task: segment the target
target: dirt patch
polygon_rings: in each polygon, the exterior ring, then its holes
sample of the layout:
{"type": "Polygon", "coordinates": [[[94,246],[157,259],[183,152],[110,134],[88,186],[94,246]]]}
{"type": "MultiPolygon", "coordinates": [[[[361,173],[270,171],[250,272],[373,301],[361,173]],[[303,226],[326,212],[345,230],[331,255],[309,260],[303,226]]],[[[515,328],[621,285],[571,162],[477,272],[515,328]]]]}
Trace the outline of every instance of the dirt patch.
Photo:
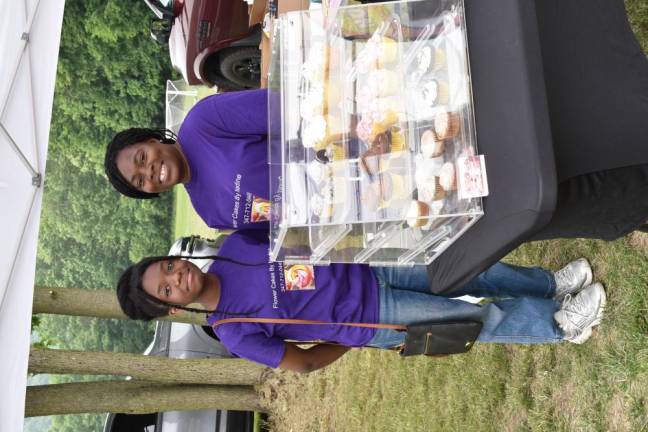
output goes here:
{"type": "Polygon", "coordinates": [[[648,257],[648,233],[634,232],[629,237],[629,242],[632,247],[639,252],[648,257]]]}
{"type": "Polygon", "coordinates": [[[608,407],[609,431],[620,432],[631,431],[631,426],[627,417],[628,407],[625,397],[626,396],[624,392],[619,392],[614,395],[609,404],[608,407]]]}
{"type": "Polygon", "coordinates": [[[503,412],[504,420],[502,423],[503,429],[506,432],[515,432],[523,429],[524,424],[525,425],[528,418],[528,414],[526,410],[519,409],[514,411],[507,411],[503,412]]]}
{"type": "Polygon", "coordinates": [[[577,430],[577,424],[579,412],[578,403],[575,396],[576,389],[574,381],[568,380],[561,386],[555,389],[552,395],[553,406],[556,407],[556,412],[564,419],[564,423],[568,425],[568,430],[577,430]]]}

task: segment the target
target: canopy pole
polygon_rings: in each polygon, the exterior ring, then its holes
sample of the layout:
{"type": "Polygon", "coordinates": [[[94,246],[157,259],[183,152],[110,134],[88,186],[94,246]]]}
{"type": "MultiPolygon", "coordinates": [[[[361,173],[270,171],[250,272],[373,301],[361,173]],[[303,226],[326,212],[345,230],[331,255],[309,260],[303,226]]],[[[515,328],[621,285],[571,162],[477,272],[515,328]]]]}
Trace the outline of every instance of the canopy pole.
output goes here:
{"type": "Polygon", "coordinates": [[[42,186],[41,185],[41,174],[34,169],[15,142],[13,138],[2,123],[0,123],[0,130],[2,130],[8,139],[11,146],[19,157],[24,166],[28,169],[32,176],[32,184],[38,187],[42,186]],[[34,183],[39,183],[35,185],[34,183]]]}
{"type": "Polygon", "coordinates": [[[2,118],[6,109],[8,99],[18,74],[18,70],[29,40],[29,34],[36,15],[39,9],[40,0],[38,0],[35,5],[33,12],[27,21],[25,30],[21,36],[21,47],[15,61],[13,68],[12,78],[6,91],[1,100],[0,107],[0,118],[2,118]]]}

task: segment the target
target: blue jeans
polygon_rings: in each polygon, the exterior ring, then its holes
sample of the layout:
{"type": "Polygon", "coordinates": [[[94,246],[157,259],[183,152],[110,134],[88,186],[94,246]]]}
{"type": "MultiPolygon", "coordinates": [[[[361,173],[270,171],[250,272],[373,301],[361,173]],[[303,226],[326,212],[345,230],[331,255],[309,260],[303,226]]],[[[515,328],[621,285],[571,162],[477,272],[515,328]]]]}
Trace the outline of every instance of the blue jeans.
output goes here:
{"type": "MultiPolygon", "coordinates": [[[[379,319],[380,323],[407,324],[461,320],[476,320],[484,324],[477,340],[481,342],[527,344],[560,342],[564,335],[552,317],[560,305],[552,299],[555,291],[555,281],[552,272],[539,268],[527,268],[497,263],[474,279],[458,291],[452,292],[452,296],[472,295],[478,297],[504,298],[482,306],[451,298],[432,294],[426,268],[422,266],[407,268],[378,267],[373,269],[379,283],[379,319]]],[[[386,329],[379,329],[368,345],[383,348],[393,347],[404,343],[405,333],[386,329]]]]}

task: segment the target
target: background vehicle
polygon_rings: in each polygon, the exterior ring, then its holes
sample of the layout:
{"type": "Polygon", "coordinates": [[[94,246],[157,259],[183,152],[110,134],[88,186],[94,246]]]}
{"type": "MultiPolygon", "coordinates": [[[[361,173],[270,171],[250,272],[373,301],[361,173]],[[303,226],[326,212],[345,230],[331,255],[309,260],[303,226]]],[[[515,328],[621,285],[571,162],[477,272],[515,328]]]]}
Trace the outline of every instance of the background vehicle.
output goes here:
{"type": "Polygon", "coordinates": [[[188,84],[204,84],[208,86],[215,85],[224,90],[236,90],[259,87],[261,56],[259,45],[261,38],[261,25],[249,27],[248,5],[242,0],[143,0],[158,18],[151,22],[151,37],[161,43],[168,43],[171,61],[174,67],[181,73],[188,84]]]}
{"type": "MultiPolygon", "coordinates": [[[[109,414],[104,425],[104,432],[249,432],[253,430],[254,412],[218,410],[198,410],[196,411],[175,411],[136,415],[128,414],[109,414]]],[[[153,341],[143,354],[185,359],[198,358],[228,358],[232,356],[218,340],[210,327],[178,323],[157,321],[153,341]]],[[[217,254],[220,245],[225,236],[221,236],[216,240],[206,240],[196,236],[179,238],[169,250],[169,255],[195,255],[200,256],[217,254]]],[[[208,259],[191,260],[204,271],[213,261],[208,259]]]]}

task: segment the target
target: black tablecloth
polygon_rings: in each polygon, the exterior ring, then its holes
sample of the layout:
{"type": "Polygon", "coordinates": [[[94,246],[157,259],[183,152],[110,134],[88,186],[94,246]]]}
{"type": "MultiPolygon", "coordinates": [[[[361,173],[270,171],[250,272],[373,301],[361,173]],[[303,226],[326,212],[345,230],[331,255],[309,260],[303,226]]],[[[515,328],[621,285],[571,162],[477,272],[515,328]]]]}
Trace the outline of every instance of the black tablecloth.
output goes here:
{"type": "MultiPolygon", "coordinates": [[[[557,178],[584,183],[573,176],[648,162],[648,63],[628,25],[622,0],[465,0],[479,152],[485,154],[491,195],[484,199],[485,216],[428,266],[432,292],[447,293],[458,288],[534,235],[550,221],[556,207],[557,178]]],[[[558,234],[565,234],[575,222],[573,212],[565,209],[552,221],[558,234]]],[[[583,202],[575,199],[576,208],[583,202]]],[[[571,185],[565,181],[560,187],[571,185]]]]}
{"type": "Polygon", "coordinates": [[[445,293],[458,288],[497,261],[522,242],[534,231],[548,222],[553,212],[556,198],[556,174],[534,2],[529,1],[509,0],[490,1],[466,0],[466,15],[478,149],[485,156],[490,195],[484,199],[484,216],[428,266],[432,292],[445,293]]]}

